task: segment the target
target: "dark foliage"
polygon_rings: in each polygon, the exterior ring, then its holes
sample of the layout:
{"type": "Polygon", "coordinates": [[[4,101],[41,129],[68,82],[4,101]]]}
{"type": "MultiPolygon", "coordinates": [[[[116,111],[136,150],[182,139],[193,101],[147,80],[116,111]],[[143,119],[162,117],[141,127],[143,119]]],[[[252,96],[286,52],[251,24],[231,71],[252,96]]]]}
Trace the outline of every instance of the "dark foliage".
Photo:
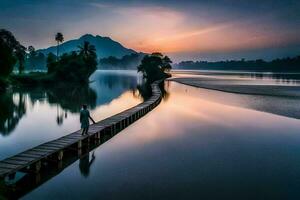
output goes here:
{"type": "Polygon", "coordinates": [[[244,59],[237,61],[233,60],[229,61],[210,62],[204,61],[187,61],[181,62],[177,64],[174,66],[175,68],[186,69],[201,69],[224,70],[238,70],[261,71],[268,71],[279,72],[300,71],[300,56],[296,56],[298,57],[290,58],[276,59],[269,62],[265,61],[261,59],[255,60],[244,60],[244,59]]]}
{"type": "Polygon", "coordinates": [[[170,76],[167,72],[172,68],[171,65],[172,61],[166,56],[164,56],[160,53],[154,53],[150,55],[146,55],[141,62],[141,64],[136,68],[138,68],[138,72],[141,72],[142,73],[144,78],[151,83],[153,81],[169,77],[170,76]]]}
{"type": "Polygon", "coordinates": [[[18,69],[20,74],[24,71],[25,67],[25,63],[26,53],[26,48],[21,45],[16,49],[15,55],[18,61],[19,66],[18,69]]]}
{"type": "Polygon", "coordinates": [[[95,51],[95,47],[86,42],[80,48],[79,54],[74,51],[69,54],[66,53],[61,56],[57,62],[56,59],[57,59],[53,53],[48,54],[47,61],[48,74],[53,75],[55,80],[59,80],[67,82],[88,82],[88,79],[92,73],[96,70],[97,62],[97,57],[95,51]]]}
{"type": "Polygon", "coordinates": [[[0,29],[0,77],[4,78],[11,74],[12,71],[14,66],[18,60],[21,64],[21,70],[22,70],[24,62],[25,56],[25,47],[22,46],[16,39],[11,32],[8,31],[4,29],[0,29]]]}
{"type": "Polygon", "coordinates": [[[57,66],[56,57],[53,53],[49,53],[47,57],[47,70],[48,74],[51,74],[55,72],[55,67],[57,66]]]}
{"type": "Polygon", "coordinates": [[[46,57],[43,53],[39,52],[39,53],[36,52],[34,47],[32,46],[30,46],[27,48],[28,52],[28,58],[26,60],[26,64],[25,62],[26,69],[31,70],[43,70],[45,65],[46,65],[46,57]]]}
{"type": "Polygon", "coordinates": [[[61,44],[64,40],[63,34],[59,32],[55,35],[55,40],[57,43],[57,59],[59,56],[59,52],[60,42],[61,44]]]}

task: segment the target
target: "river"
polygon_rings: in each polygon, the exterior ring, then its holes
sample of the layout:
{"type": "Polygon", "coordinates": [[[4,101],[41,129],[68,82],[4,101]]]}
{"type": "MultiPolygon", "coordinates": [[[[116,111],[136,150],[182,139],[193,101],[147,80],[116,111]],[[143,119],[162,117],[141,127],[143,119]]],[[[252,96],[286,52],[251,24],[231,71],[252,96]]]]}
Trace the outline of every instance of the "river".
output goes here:
{"type": "MultiPolygon", "coordinates": [[[[161,104],[151,112],[90,153],[83,159],[78,160],[45,183],[26,194],[23,199],[158,199],[300,199],[300,175],[300,121],[295,117],[272,111],[280,108],[284,102],[288,103],[292,100],[290,107],[297,109],[300,100],[290,97],[271,97],[260,95],[238,94],[193,87],[167,80],[165,84],[166,93],[161,104]],[[269,109],[263,109],[267,103],[269,109]]],[[[69,128],[76,129],[77,115],[68,114],[67,120],[61,125],[56,125],[56,106],[43,105],[45,109],[39,104],[35,105],[37,110],[44,113],[45,117],[39,121],[37,116],[34,121],[25,123],[32,129],[27,130],[20,120],[18,127],[7,136],[2,136],[1,140],[11,140],[10,144],[3,143],[6,147],[1,147],[2,156],[9,154],[2,152],[10,148],[11,142],[26,140],[35,141],[34,137],[46,139],[60,135],[69,128]],[[35,130],[34,127],[40,127],[36,135],[52,135],[46,137],[30,135],[30,131],[35,130]],[[41,126],[38,122],[46,123],[47,130],[41,126]],[[54,135],[49,134],[58,130],[54,135]],[[22,137],[22,139],[8,139],[22,137]]],[[[124,108],[138,103],[142,99],[133,97],[132,92],[128,92],[129,86],[114,97],[110,97],[110,103],[103,105],[101,98],[97,98],[97,102],[92,114],[96,119],[100,119],[124,108]]],[[[272,77],[268,84],[284,83],[277,77],[272,77]]],[[[247,76],[246,78],[261,83],[261,78],[247,76]]]]}

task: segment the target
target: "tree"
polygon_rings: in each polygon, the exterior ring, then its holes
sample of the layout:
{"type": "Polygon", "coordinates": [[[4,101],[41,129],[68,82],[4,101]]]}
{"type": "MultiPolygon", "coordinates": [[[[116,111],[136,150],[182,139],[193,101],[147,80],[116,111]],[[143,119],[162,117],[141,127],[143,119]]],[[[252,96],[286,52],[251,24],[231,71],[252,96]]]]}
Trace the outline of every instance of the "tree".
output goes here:
{"type": "Polygon", "coordinates": [[[20,75],[24,70],[25,68],[24,66],[26,54],[26,50],[25,52],[26,48],[24,46],[20,45],[19,46],[16,50],[15,54],[19,64],[19,71],[20,75]]]}
{"type": "Polygon", "coordinates": [[[88,41],[84,41],[83,45],[79,46],[78,45],[79,51],[79,53],[82,57],[83,55],[83,58],[87,59],[89,57],[96,57],[96,50],[95,46],[90,44],[88,41]]]}
{"type": "Polygon", "coordinates": [[[28,60],[29,62],[30,68],[35,68],[35,62],[36,52],[34,47],[32,46],[28,46],[27,51],[28,49],[29,56],[28,60]]]}
{"type": "Polygon", "coordinates": [[[146,55],[142,60],[141,63],[138,67],[138,72],[140,72],[142,73],[144,78],[148,80],[146,81],[152,82],[156,80],[162,79],[170,76],[171,75],[165,72],[167,72],[171,69],[171,65],[170,64],[172,61],[166,56],[164,56],[160,53],[154,53],[150,55],[146,55]]]}
{"type": "Polygon", "coordinates": [[[59,32],[58,32],[55,37],[55,39],[57,43],[57,60],[59,56],[59,50],[60,42],[61,44],[64,40],[63,34],[59,32]]]}
{"type": "Polygon", "coordinates": [[[33,56],[34,58],[37,54],[34,47],[32,46],[28,46],[27,51],[28,49],[29,55],[29,56],[33,58],[33,56]]]}
{"type": "Polygon", "coordinates": [[[172,68],[171,63],[172,63],[171,59],[167,56],[166,56],[162,58],[162,66],[161,67],[163,71],[169,72],[172,68]]]}
{"type": "Polygon", "coordinates": [[[16,55],[15,54],[17,49],[20,48],[21,45],[20,44],[16,39],[11,32],[4,29],[0,29],[0,77],[4,78],[8,76],[13,70],[13,68],[17,61],[16,55]]]}
{"type": "Polygon", "coordinates": [[[49,53],[47,57],[47,67],[48,71],[47,69],[48,74],[50,74],[54,72],[55,72],[56,62],[56,57],[53,53],[49,53]]]}

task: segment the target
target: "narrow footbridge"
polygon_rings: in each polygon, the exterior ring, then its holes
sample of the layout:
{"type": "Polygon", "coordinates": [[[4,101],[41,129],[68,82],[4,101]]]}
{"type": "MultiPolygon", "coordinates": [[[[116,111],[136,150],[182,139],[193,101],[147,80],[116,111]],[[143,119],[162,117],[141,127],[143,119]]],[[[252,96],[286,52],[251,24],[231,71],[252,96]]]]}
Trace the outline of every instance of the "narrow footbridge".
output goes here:
{"type": "Polygon", "coordinates": [[[98,122],[90,126],[88,135],[82,136],[80,130],[52,141],[50,141],[30,149],[13,156],[0,161],[0,178],[13,177],[15,176],[16,172],[37,173],[44,167],[47,167],[42,163],[50,162],[58,162],[64,159],[64,152],[71,151],[69,150],[80,152],[84,145],[88,145],[90,143],[100,142],[105,135],[113,136],[133,123],[145,115],[157,106],[160,102],[162,98],[162,95],[158,85],[160,81],[156,81],[151,85],[152,89],[152,96],[146,101],[138,105],[113,116],[98,122]]]}

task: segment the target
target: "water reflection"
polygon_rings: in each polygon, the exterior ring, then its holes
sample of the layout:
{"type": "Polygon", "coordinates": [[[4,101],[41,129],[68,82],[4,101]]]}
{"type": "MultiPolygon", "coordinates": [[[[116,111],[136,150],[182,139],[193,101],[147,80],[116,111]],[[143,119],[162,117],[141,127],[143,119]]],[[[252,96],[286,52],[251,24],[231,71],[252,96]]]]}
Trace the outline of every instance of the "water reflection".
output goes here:
{"type": "MultiPolygon", "coordinates": [[[[8,135],[13,132],[21,119],[25,114],[29,107],[34,107],[37,102],[42,102],[52,106],[56,107],[56,115],[55,120],[57,125],[61,126],[68,117],[68,112],[78,114],[82,104],[87,104],[90,109],[95,109],[97,106],[107,104],[119,97],[126,91],[132,91],[134,98],[140,98],[140,95],[136,95],[137,91],[136,90],[138,83],[143,84],[139,79],[135,71],[124,72],[102,71],[96,71],[91,77],[91,84],[87,85],[65,84],[60,84],[45,88],[40,87],[32,88],[18,88],[0,95],[0,134],[4,135],[8,135]]],[[[41,113],[42,115],[46,113],[41,113]]]]}
{"type": "Polygon", "coordinates": [[[0,95],[0,160],[43,143],[58,138],[76,130],[80,129],[79,116],[79,112],[82,104],[87,104],[94,119],[98,121],[118,113],[140,103],[142,99],[136,87],[139,84],[143,84],[136,72],[132,71],[118,72],[97,71],[91,76],[90,85],[68,85],[56,84],[49,88],[43,88],[39,87],[31,88],[14,88],[8,92],[0,95]]]}
{"type": "Polygon", "coordinates": [[[94,90],[93,90],[88,86],[90,85],[65,85],[58,87],[54,87],[48,90],[47,91],[47,100],[49,104],[60,105],[61,108],[65,111],[73,112],[74,113],[78,113],[80,110],[82,104],[87,104],[93,110],[96,106],[96,102],[97,96],[94,90]]]}
{"type": "Polygon", "coordinates": [[[14,94],[10,92],[3,94],[1,94],[0,99],[0,133],[3,135],[8,135],[10,132],[14,130],[20,120],[26,112],[25,99],[25,95],[22,93],[14,94]]]}
{"type": "Polygon", "coordinates": [[[36,88],[32,89],[26,88],[18,89],[11,92],[8,92],[0,96],[0,133],[3,135],[9,135],[15,129],[21,118],[25,115],[28,108],[30,104],[26,104],[26,99],[30,100],[32,107],[37,102],[41,100],[45,101],[50,105],[56,106],[57,110],[56,122],[58,125],[62,125],[64,120],[68,117],[67,112],[78,113],[82,104],[87,104],[92,109],[96,107],[96,93],[86,85],[60,85],[59,87],[43,88],[36,88]]]}
{"type": "Polygon", "coordinates": [[[91,156],[91,161],[90,158],[90,152],[89,152],[87,153],[81,157],[80,156],[79,164],[79,168],[82,175],[82,176],[87,177],[88,177],[90,172],[90,168],[93,163],[95,159],[94,151],[91,156]]]}
{"type": "MultiPolygon", "coordinates": [[[[95,150],[96,159],[93,163],[89,178],[83,177],[78,169],[79,161],[71,165],[50,181],[26,195],[23,199],[79,199],[83,196],[87,199],[96,199],[100,197],[107,199],[241,199],[247,198],[253,199],[299,199],[300,151],[299,120],[243,108],[238,105],[234,106],[227,106],[234,99],[227,96],[222,96],[221,92],[199,89],[172,82],[166,88],[171,95],[167,102],[163,102],[150,113],[95,150]],[[63,185],[73,189],[73,193],[66,193],[63,185]],[[219,98],[219,102],[212,101],[208,97],[219,98]]],[[[235,99],[245,98],[234,94],[235,99]]],[[[281,107],[280,103],[274,106],[281,107]]]]}
{"type": "MultiPolygon", "coordinates": [[[[138,96],[139,96],[145,101],[151,97],[152,95],[152,91],[151,84],[147,82],[142,83],[144,84],[140,84],[137,86],[138,94],[138,95],[134,93],[133,95],[138,96]]],[[[170,86],[169,85],[169,82],[160,82],[159,84],[159,88],[162,94],[162,96],[163,100],[167,101],[169,97],[169,92],[167,92],[166,87],[170,86]]]]}
{"type": "Polygon", "coordinates": [[[96,93],[98,98],[96,103],[97,105],[101,105],[106,104],[110,102],[114,99],[117,98],[126,91],[131,90],[131,91],[135,91],[137,87],[138,84],[143,84],[141,77],[134,71],[116,71],[105,70],[101,71],[96,71],[90,78],[91,82],[90,86],[96,93]]]}
{"type": "Polygon", "coordinates": [[[199,70],[176,70],[172,72],[173,77],[177,77],[182,78],[180,77],[201,78],[206,78],[222,80],[231,81],[232,84],[252,84],[259,85],[257,84],[272,85],[288,85],[293,86],[300,85],[300,73],[282,73],[260,72],[253,72],[233,71],[229,71],[199,70]]]}

